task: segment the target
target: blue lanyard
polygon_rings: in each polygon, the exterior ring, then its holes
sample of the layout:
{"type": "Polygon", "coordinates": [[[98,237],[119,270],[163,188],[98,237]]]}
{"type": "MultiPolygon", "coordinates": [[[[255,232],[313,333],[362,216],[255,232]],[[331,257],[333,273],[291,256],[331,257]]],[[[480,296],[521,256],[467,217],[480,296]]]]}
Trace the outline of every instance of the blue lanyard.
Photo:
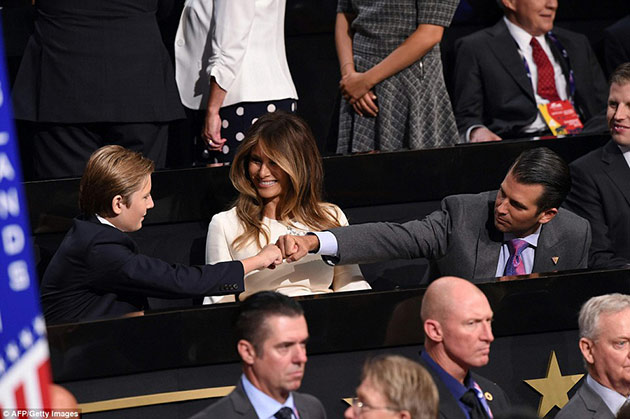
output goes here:
{"type": "MultiPolygon", "coordinates": [[[[569,86],[569,99],[573,105],[573,98],[576,90],[575,85],[574,75],[568,54],[566,50],[561,43],[553,33],[550,31],[546,34],[549,39],[556,47],[560,52],[567,65],[569,72],[568,82],[569,86]]],[[[524,65],[529,79],[532,78],[530,69],[524,54],[521,54],[524,65]]]]}

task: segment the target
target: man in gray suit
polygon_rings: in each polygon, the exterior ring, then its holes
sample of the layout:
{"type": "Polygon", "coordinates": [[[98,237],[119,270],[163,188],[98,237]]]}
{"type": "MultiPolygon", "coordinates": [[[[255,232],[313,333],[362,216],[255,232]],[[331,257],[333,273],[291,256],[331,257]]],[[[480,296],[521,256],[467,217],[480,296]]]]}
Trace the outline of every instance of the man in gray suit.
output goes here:
{"type": "Polygon", "coordinates": [[[427,280],[448,275],[461,277],[477,282],[488,278],[572,269],[585,268],[591,239],[590,226],[586,220],[560,207],[571,186],[569,170],[563,159],[547,148],[541,147],[523,152],[511,167],[499,190],[472,195],[453,195],[442,200],[441,209],[420,220],[414,220],[403,224],[389,223],[373,223],[343,227],[304,236],[282,236],[277,243],[288,262],[298,260],[308,252],[322,253],[326,262],[332,264],[352,264],[392,259],[428,258],[430,262],[427,280]]]}
{"type": "Polygon", "coordinates": [[[307,360],[306,343],[308,336],[307,324],[301,306],[294,300],[279,293],[268,291],[264,291],[252,295],[244,301],[236,324],[237,350],[242,361],[243,374],[234,391],[221,400],[195,415],[192,419],[217,418],[267,419],[271,418],[284,419],[325,419],[326,415],[322,404],[313,396],[296,392],[300,386],[307,360]]]}
{"type": "Polygon", "coordinates": [[[588,374],[582,385],[564,408],[557,414],[556,419],[590,418],[613,419],[630,395],[630,296],[616,293],[591,298],[581,308],[579,316],[579,346],[584,359],[588,374]]]}

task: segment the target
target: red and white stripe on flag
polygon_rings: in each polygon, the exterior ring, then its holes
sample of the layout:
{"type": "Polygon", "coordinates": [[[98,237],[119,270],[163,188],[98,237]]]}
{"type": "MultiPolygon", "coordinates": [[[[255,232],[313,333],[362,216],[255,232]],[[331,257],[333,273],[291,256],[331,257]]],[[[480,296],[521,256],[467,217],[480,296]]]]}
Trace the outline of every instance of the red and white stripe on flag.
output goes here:
{"type": "Polygon", "coordinates": [[[45,338],[41,338],[36,342],[18,358],[4,374],[0,375],[0,409],[37,409],[50,408],[49,391],[51,380],[48,346],[45,338]]]}

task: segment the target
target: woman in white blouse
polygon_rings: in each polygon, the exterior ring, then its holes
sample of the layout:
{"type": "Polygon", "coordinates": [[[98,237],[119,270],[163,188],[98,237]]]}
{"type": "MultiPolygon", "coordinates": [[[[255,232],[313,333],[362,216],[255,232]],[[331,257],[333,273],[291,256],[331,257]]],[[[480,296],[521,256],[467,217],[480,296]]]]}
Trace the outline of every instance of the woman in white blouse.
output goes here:
{"type": "MultiPolygon", "coordinates": [[[[286,234],[305,234],[310,231],[318,231],[349,224],[339,207],[321,200],[323,173],[321,159],[311,130],[303,120],[295,115],[279,111],[262,117],[251,127],[237,153],[230,171],[230,178],[239,195],[233,208],[215,215],[210,223],[206,245],[206,263],[212,263],[239,259],[258,253],[266,244],[275,243],[279,236],[286,234]]],[[[245,292],[239,296],[242,299],[260,290],[275,290],[291,296],[354,290],[370,289],[369,285],[363,278],[357,265],[341,266],[328,266],[316,255],[308,255],[298,262],[279,265],[273,270],[254,271],[245,277],[245,292]]],[[[212,302],[234,301],[228,297],[213,297],[212,302]]]]}
{"type": "Polygon", "coordinates": [[[231,161],[249,126],[261,115],[278,110],[295,112],[297,104],[297,95],[287,63],[284,38],[284,21],[286,0],[187,0],[180,21],[175,43],[176,65],[176,77],[182,101],[187,108],[200,110],[203,114],[202,136],[211,151],[210,160],[214,163],[227,163],[231,161]]]}

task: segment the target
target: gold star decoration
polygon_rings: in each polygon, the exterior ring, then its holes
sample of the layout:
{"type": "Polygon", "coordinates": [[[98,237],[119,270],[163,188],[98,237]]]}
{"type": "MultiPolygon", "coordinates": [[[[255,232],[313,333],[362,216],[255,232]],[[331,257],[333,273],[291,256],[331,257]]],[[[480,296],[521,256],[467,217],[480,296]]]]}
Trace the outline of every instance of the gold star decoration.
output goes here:
{"type": "Polygon", "coordinates": [[[555,351],[552,350],[545,378],[525,380],[523,381],[543,395],[539,405],[538,413],[539,417],[543,417],[555,406],[562,409],[569,401],[567,394],[573,387],[583,376],[582,374],[563,376],[560,370],[555,351]]]}

